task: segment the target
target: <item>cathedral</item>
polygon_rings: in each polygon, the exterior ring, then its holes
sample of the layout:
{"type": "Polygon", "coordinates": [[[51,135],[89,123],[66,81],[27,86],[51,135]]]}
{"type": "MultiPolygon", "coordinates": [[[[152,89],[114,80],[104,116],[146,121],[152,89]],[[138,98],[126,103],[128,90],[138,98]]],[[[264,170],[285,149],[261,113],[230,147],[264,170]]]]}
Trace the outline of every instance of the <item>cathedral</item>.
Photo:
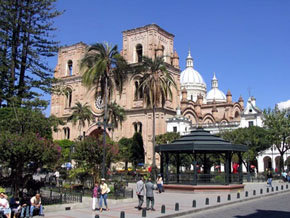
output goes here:
{"type": "MultiPolygon", "coordinates": [[[[191,129],[198,126],[229,126],[233,125],[241,120],[241,114],[244,108],[243,100],[240,96],[238,102],[233,102],[230,90],[225,94],[219,89],[217,76],[214,73],[211,88],[207,93],[207,87],[200,73],[194,69],[194,63],[190,51],[189,51],[186,61],[186,68],[181,72],[179,64],[179,58],[177,53],[174,48],[174,35],[168,32],[155,24],[152,24],[141,27],[123,31],[123,46],[120,53],[126,60],[130,64],[135,64],[142,61],[142,56],[146,56],[153,59],[157,56],[163,56],[167,69],[172,75],[177,85],[177,89],[172,89],[173,93],[172,99],[168,99],[163,108],[159,107],[156,108],[156,135],[163,134],[169,131],[182,132],[187,132],[191,129]]],[[[81,84],[80,61],[83,57],[88,47],[89,46],[81,42],[70,46],[60,47],[58,54],[58,61],[55,70],[54,77],[61,80],[60,84],[66,87],[68,91],[66,95],[51,94],[51,114],[64,119],[68,118],[72,113],[72,107],[78,102],[89,105],[95,117],[95,121],[87,124],[81,131],[81,135],[85,136],[97,134],[103,131],[99,121],[101,120],[103,113],[103,104],[100,95],[96,97],[93,89],[89,90],[81,84]]],[[[126,119],[117,129],[107,129],[107,135],[115,141],[117,141],[123,137],[132,137],[135,132],[140,132],[143,136],[145,155],[145,163],[151,164],[153,151],[152,134],[152,110],[147,108],[142,99],[142,93],[136,94],[135,90],[139,88],[139,76],[129,75],[131,77],[125,82],[122,93],[114,92],[112,101],[115,102],[125,109],[126,119]]],[[[54,139],[67,139],[74,140],[78,138],[80,134],[78,127],[69,122],[53,135],[54,139]]],[[[159,163],[159,156],[156,154],[156,162],[159,163]]]]}

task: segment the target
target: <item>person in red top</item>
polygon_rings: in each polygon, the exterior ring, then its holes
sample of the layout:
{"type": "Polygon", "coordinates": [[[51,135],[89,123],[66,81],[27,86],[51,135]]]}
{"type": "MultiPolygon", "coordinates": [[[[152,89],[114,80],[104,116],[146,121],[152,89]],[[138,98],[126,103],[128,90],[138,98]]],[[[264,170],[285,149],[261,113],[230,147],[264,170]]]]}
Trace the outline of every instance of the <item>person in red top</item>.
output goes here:
{"type": "Polygon", "coordinates": [[[92,197],[93,197],[92,205],[92,209],[93,211],[97,210],[96,205],[96,204],[99,205],[100,192],[100,188],[98,182],[95,182],[95,187],[94,185],[93,193],[92,197]]]}

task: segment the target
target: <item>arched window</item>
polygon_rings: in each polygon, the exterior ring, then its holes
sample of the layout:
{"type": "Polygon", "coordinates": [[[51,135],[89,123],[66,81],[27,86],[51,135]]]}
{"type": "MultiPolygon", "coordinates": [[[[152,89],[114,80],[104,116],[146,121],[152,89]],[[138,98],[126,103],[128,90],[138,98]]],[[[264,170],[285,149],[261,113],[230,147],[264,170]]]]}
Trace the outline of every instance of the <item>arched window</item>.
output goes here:
{"type": "Polygon", "coordinates": [[[139,131],[138,130],[138,126],[137,123],[133,123],[135,132],[139,131]]]}
{"type": "Polygon", "coordinates": [[[73,70],[72,72],[73,67],[73,63],[72,60],[69,60],[67,63],[68,74],[69,76],[73,75],[73,70]]]}
{"type": "Polygon", "coordinates": [[[139,63],[142,62],[143,50],[143,48],[141,44],[138,44],[136,47],[137,62],[139,63]]]}
{"type": "Polygon", "coordinates": [[[66,95],[66,99],[65,106],[66,108],[70,108],[72,104],[72,90],[70,89],[68,89],[66,95]]]}
{"type": "Polygon", "coordinates": [[[69,127],[65,127],[64,129],[63,127],[64,133],[64,139],[70,139],[70,128],[69,127]]]}
{"type": "Polygon", "coordinates": [[[134,122],[133,124],[135,133],[137,132],[142,134],[142,123],[140,122],[136,122],[138,123],[134,122]]]}
{"type": "Polygon", "coordinates": [[[140,85],[139,81],[135,81],[135,87],[134,100],[138,100],[143,98],[143,93],[140,89],[140,85]]]}
{"type": "Polygon", "coordinates": [[[235,118],[238,118],[239,116],[239,112],[237,110],[235,113],[235,118]]]}

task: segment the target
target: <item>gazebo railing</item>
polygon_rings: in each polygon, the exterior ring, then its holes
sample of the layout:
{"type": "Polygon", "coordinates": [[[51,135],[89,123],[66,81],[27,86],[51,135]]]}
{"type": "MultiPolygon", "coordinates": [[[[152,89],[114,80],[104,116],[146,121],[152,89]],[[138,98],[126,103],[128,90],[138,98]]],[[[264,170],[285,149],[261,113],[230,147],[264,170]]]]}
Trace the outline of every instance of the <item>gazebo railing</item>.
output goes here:
{"type": "MultiPolygon", "coordinates": [[[[201,185],[207,185],[211,184],[218,185],[225,185],[226,183],[226,174],[224,173],[220,173],[212,172],[214,173],[206,174],[198,173],[197,175],[197,179],[196,184],[201,185]]],[[[177,177],[177,173],[170,173],[168,174],[168,178],[167,182],[165,179],[165,184],[195,184],[194,178],[194,174],[192,173],[180,173],[177,177]]],[[[229,180],[231,184],[237,184],[241,181],[239,179],[239,174],[230,174],[230,176],[229,180]]]]}

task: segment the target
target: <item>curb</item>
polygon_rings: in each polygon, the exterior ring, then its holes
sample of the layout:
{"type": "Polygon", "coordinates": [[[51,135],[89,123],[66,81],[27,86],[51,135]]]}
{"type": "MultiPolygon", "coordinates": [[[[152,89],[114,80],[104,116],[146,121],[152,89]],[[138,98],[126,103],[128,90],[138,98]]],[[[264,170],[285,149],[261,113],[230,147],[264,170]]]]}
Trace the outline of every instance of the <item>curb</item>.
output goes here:
{"type": "Polygon", "coordinates": [[[282,192],[271,193],[264,195],[262,195],[254,197],[246,198],[241,200],[237,200],[232,202],[223,203],[215,205],[202,208],[189,210],[187,211],[179,212],[177,213],[160,216],[155,217],[157,218],[169,218],[187,215],[202,211],[212,209],[219,207],[222,207],[235,204],[236,203],[240,203],[244,202],[258,199],[266,197],[271,196],[282,194],[287,194],[285,193],[290,192],[290,190],[286,190],[282,192]]]}
{"type": "MultiPolygon", "coordinates": [[[[92,198],[85,197],[83,200],[83,203],[72,203],[56,205],[44,205],[45,210],[43,211],[46,212],[52,212],[63,211],[67,209],[65,208],[70,208],[69,210],[75,209],[79,209],[82,208],[87,207],[91,208],[91,204],[92,200],[91,200],[92,198]]],[[[128,198],[130,199],[121,199],[117,200],[113,199],[108,199],[109,204],[113,205],[121,203],[128,203],[133,202],[136,200],[132,198],[128,198]]]]}

